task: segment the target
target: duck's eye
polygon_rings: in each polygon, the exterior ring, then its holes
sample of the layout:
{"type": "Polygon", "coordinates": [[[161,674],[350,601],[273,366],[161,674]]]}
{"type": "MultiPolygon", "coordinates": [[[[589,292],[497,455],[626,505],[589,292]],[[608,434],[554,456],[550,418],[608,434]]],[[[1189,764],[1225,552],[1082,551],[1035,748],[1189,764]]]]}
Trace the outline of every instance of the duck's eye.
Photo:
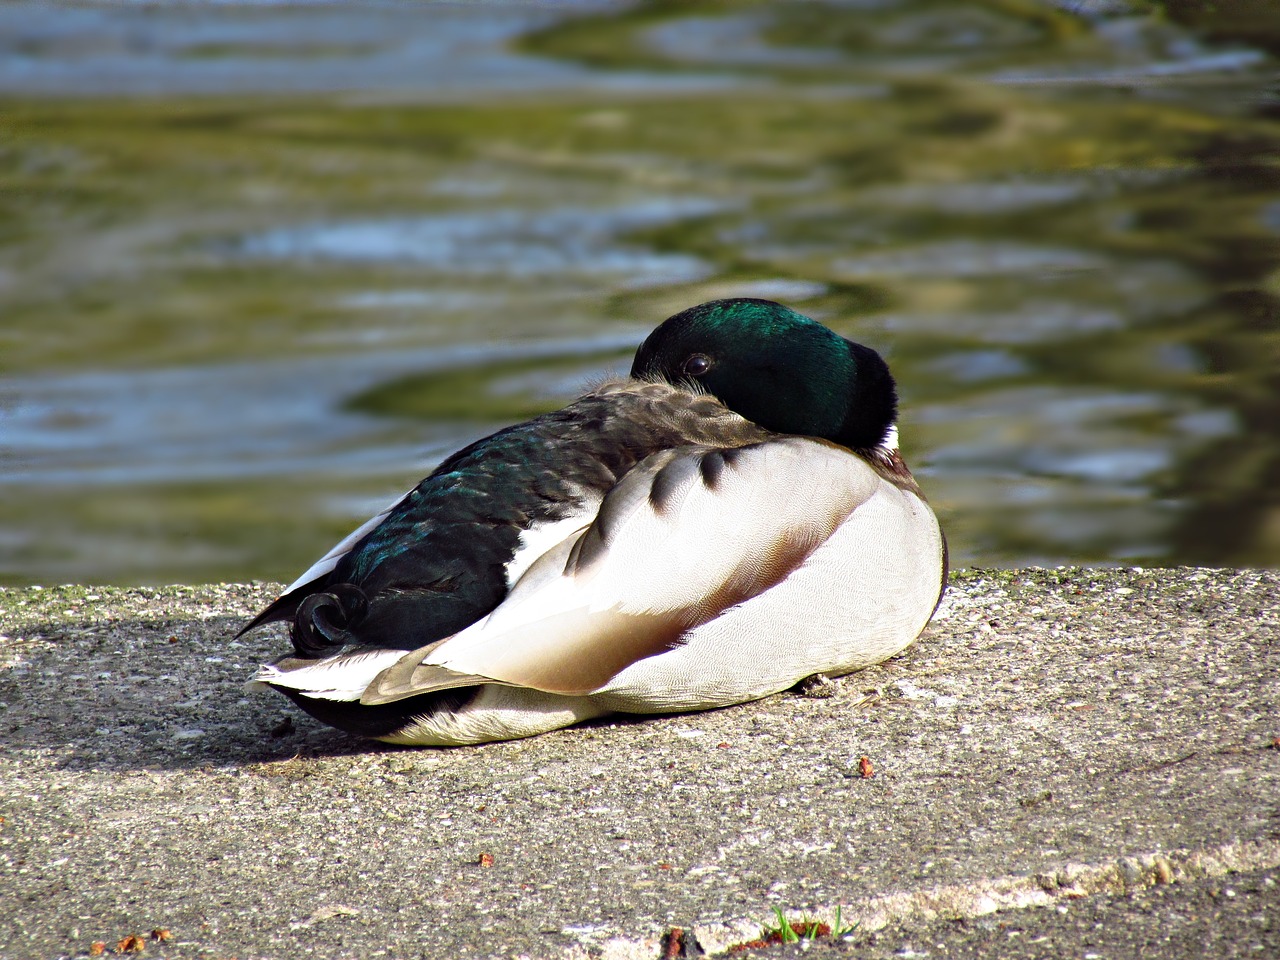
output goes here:
{"type": "Polygon", "coordinates": [[[711,360],[707,356],[700,354],[695,354],[686,359],[682,367],[682,373],[695,377],[701,376],[707,373],[711,367],[711,360]]]}

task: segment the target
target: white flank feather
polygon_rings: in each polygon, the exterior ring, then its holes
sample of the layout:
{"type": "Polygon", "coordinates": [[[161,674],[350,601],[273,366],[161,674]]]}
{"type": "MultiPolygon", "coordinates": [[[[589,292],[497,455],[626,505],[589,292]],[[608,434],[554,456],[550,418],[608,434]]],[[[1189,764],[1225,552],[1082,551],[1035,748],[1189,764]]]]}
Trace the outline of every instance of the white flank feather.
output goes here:
{"type": "Polygon", "coordinates": [[[535,562],[550,550],[584,531],[590,524],[599,506],[598,496],[588,506],[561,520],[535,525],[521,532],[516,552],[504,568],[507,584],[509,589],[522,577],[535,562]]]}

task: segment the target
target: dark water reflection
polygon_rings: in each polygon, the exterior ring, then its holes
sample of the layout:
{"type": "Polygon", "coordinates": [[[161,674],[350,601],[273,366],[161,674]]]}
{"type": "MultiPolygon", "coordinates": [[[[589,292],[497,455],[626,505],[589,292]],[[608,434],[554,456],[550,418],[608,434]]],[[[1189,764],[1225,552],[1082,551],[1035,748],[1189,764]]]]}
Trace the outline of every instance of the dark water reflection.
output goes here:
{"type": "Polygon", "coordinates": [[[944,518],[958,563],[1280,563],[1278,324],[1280,204],[1275,64],[1261,52],[1280,38],[1280,19],[1220,4],[1215,19],[1168,4],[1172,16],[1139,15],[1118,5],[991,0],[822,4],[370,4],[359,8],[286,4],[153,6],[6,4],[0,20],[0,582],[286,579],[451,448],[508,421],[563,402],[594,376],[626,367],[628,350],[664,315],[712,296],[755,295],[783,300],[886,352],[902,384],[904,448],[944,518]]]}

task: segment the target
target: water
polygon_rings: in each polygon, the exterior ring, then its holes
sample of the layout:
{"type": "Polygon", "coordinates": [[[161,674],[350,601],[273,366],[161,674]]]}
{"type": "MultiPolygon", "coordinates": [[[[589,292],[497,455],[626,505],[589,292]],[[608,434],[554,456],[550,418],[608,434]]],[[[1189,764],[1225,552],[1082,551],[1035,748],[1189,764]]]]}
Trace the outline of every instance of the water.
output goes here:
{"type": "Polygon", "coordinates": [[[286,580],[449,451],[501,425],[564,402],[597,376],[627,368],[632,348],[665,315],[715,296],[778,298],[885,352],[901,384],[904,451],[947,527],[956,563],[1277,564],[1280,560],[1277,294],[1280,290],[1280,137],[1276,100],[1280,19],[1228,2],[1186,24],[1106,2],[859,0],[834,4],[384,3],[7,4],[0,8],[0,582],[165,582],[260,578],[286,580]]]}

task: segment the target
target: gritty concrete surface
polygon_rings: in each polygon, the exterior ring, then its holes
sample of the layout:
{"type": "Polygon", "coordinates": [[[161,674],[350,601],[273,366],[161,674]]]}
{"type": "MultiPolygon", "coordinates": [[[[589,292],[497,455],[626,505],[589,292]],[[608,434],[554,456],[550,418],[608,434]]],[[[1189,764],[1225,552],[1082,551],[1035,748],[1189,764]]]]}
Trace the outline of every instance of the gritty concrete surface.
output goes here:
{"type": "MultiPolygon", "coordinates": [[[[236,627],[275,593],[273,585],[125,589],[73,587],[0,591],[0,958],[84,956],[97,940],[111,953],[139,934],[147,956],[221,958],[657,957],[666,927],[687,927],[710,954],[754,937],[775,907],[859,924],[845,940],[815,940],[806,956],[1280,957],[1280,573],[1257,571],[1064,569],[959,573],[936,624],[902,657],[839,681],[712,713],[595,724],[518,742],[445,750],[391,748],[355,740],[314,724],[280,700],[241,691],[256,663],[284,652],[285,640],[269,630],[233,642],[236,627]]],[[[782,945],[758,955],[795,956],[800,948],[782,945]]]]}
{"type": "Polygon", "coordinates": [[[808,960],[893,960],[932,957],[960,960],[1066,958],[1127,960],[1175,958],[1271,960],[1280,955],[1280,871],[1274,869],[1181,880],[1174,884],[1139,887],[1122,896],[1099,894],[1062,900],[1049,909],[1005,911],[975,917],[965,916],[927,922],[896,922],[866,936],[852,936],[842,942],[817,941],[800,947],[774,948],[739,955],[750,960],[781,960],[803,956],[808,960]]]}

